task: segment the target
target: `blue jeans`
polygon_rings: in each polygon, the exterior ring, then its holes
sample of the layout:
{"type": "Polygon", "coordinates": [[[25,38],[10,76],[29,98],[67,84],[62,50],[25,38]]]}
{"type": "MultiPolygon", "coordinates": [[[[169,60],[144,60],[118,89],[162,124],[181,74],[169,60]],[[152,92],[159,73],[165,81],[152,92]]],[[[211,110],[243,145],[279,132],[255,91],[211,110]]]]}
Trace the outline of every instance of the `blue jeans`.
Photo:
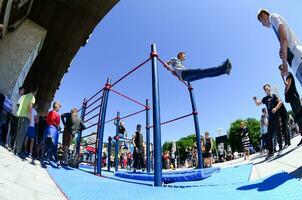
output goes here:
{"type": "Polygon", "coordinates": [[[302,87],[302,63],[300,63],[300,65],[298,67],[295,76],[296,74],[296,78],[297,78],[301,85],[302,87]]]}
{"type": "Polygon", "coordinates": [[[205,78],[214,77],[216,77],[222,75],[226,73],[227,67],[225,66],[220,66],[216,67],[208,68],[204,69],[200,68],[196,69],[184,69],[182,72],[182,79],[185,81],[191,82],[197,80],[205,78]]]}

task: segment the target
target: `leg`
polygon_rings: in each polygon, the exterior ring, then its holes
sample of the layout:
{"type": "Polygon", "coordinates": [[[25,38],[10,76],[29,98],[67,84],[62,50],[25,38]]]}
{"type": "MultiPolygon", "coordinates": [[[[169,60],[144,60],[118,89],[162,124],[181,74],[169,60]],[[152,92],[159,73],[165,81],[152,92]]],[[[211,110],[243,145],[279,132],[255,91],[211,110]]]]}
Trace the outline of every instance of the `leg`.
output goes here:
{"type": "Polygon", "coordinates": [[[30,154],[32,157],[34,145],[34,139],[32,139],[34,138],[30,139],[30,154]]]}
{"type": "Polygon", "coordinates": [[[18,131],[15,142],[15,150],[14,150],[16,154],[19,154],[22,150],[23,144],[28,127],[29,123],[29,119],[23,117],[21,118],[20,118],[19,122],[18,131]]]}
{"type": "Polygon", "coordinates": [[[12,149],[14,146],[14,144],[17,133],[18,127],[18,118],[16,116],[12,115],[11,116],[11,121],[10,138],[9,145],[12,149]]]}
{"type": "Polygon", "coordinates": [[[273,120],[269,120],[267,138],[267,142],[269,154],[273,154],[274,150],[273,152],[273,136],[274,128],[274,124],[273,120]]]}
{"type": "Polygon", "coordinates": [[[216,77],[230,72],[231,66],[230,62],[227,60],[223,65],[216,67],[208,68],[204,69],[200,68],[196,69],[186,69],[182,71],[182,79],[185,81],[189,81],[189,82],[205,78],[214,77],[216,77]]]}
{"type": "Polygon", "coordinates": [[[29,140],[27,135],[24,142],[24,144],[25,152],[28,153],[28,140],[29,140]]]}

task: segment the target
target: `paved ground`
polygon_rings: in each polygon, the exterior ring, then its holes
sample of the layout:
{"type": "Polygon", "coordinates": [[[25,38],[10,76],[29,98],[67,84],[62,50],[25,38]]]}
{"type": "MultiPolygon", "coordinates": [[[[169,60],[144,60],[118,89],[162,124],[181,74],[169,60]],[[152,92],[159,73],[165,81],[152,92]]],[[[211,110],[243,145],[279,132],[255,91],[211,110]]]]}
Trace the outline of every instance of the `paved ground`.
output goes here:
{"type": "Polygon", "coordinates": [[[275,153],[275,156],[265,161],[265,155],[257,154],[252,155],[249,161],[244,161],[242,158],[227,162],[215,164],[212,166],[218,166],[222,168],[239,165],[247,163],[253,163],[253,168],[252,173],[250,179],[251,181],[256,180],[260,178],[264,178],[273,174],[283,171],[287,172],[291,175],[295,177],[300,181],[302,177],[302,146],[298,147],[297,146],[302,136],[297,136],[291,140],[291,146],[290,146],[279,153],[275,153]]]}
{"type": "Polygon", "coordinates": [[[14,156],[13,154],[1,146],[0,147],[0,199],[3,200],[64,200],[66,199],[49,176],[45,168],[42,167],[39,161],[34,161],[31,159],[23,160],[14,156]]]}

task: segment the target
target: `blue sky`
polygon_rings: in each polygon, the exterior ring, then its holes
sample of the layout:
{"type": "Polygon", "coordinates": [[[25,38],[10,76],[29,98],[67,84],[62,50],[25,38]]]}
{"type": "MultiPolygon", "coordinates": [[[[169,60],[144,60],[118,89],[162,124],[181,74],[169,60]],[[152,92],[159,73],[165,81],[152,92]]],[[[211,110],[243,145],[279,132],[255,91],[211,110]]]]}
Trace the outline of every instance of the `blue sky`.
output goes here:
{"type": "MultiPolygon", "coordinates": [[[[268,83],[278,87],[282,100],[284,87],[277,67],[280,62],[278,54],[279,48],[277,39],[272,29],[264,28],[255,17],[260,7],[282,15],[294,30],[298,37],[302,39],[301,13],[302,2],[297,0],[289,1],[273,0],[254,0],[244,1],[234,0],[230,1],[210,0],[199,1],[193,0],[156,0],[148,1],[132,0],[119,2],[104,18],[95,29],[87,45],[79,51],[73,60],[70,71],[64,76],[60,87],[55,96],[55,100],[59,100],[63,105],[61,112],[69,111],[73,107],[80,107],[84,97],[88,97],[104,86],[107,77],[111,77],[113,81],[117,79],[136,65],[148,58],[150,51],[150,43],[156,43],[158,52],[161,58],[167,61],[181,51],[187,52],[186,68],[210,67],[216,66],[227,58],[231,60],[233,67],[231,74],[209,79],[205,79],[193,82],[194,91],[199,115],[199,122],[202,135],[207,129],[212,136],[217,136],[217,129],[221,128],[223,133],[227,132],[231,122],[237,119],[251,117],[259,118],[262,107],[256,107],[252,99],[253,96],[264,97],[262,85],[268,83]]],[[[190,113],[192,111],[188,91],[184,86],[159,64],[161,116],[162,121],[190,113]]],[[[151,99],[151,64],[149,63],[114,88],[142,102],[147,98],[151,99]]],[[[190,117],[162,127],[162,143],[167,140],[178,139],[194,132],[193,118],[190,117]]],[[[142,108],[116,95],[111,92],[107,113],[107,119],[114,117],[117,111],[120,111],[122,116],[142,108]]],[[[134,131],[137,123],[145,124],[145,113],[125,120],[126,127],[130,136],[134,131]]],[[[105,138],[114,134],[115,130],[113,123],[108,123],[105,128],[105,138]]],[[[301,87],[298,82],[297,87],[301,95],[301,87]]]]}

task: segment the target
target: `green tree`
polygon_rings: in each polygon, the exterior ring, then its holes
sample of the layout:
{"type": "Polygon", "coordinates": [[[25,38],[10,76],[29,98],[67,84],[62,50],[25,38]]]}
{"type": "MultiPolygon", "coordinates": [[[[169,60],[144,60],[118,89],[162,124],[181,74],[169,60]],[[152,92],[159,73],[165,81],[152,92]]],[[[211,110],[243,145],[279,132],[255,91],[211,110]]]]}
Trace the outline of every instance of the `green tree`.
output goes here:
{"type": "Polygon", "coordinates": [[[243,120],[244,121],[249,131],[249,135],[251,144],[255,147],[258,145],[260,138],[260,122],[257,120],[253,118],[249,118],[245,120],[239,119],[231,123],[230,129],[229,130],[228,137],[229,143],[233,151],[237,150],[238,151],[242,151],[241,137],[240,128],[240,124],[243,120]]]}

